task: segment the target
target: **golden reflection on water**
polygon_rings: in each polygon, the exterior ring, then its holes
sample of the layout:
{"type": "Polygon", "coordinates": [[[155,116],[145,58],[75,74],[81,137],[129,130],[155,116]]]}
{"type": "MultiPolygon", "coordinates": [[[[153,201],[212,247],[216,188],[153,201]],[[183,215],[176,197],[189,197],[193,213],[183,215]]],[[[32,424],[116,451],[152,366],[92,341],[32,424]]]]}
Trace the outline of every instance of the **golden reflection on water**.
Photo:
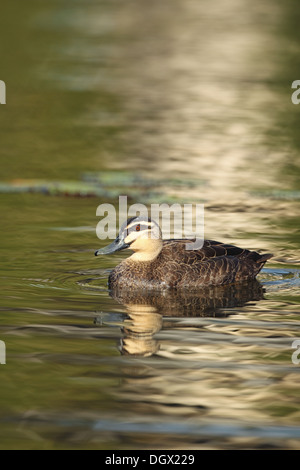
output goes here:
{"type": "MultiPolygon", "coordinates": [[[[211,301],[214,306],[214,317],[211,306],[207,308],[207,295],[191,299],[167,296],[156,303],[133,293],[122,295],[112,294],[120,301],[125,302],[128,318],[124,321],[123,338],[121,342],[122,352],[137,357],[155,355],[155,361],[124,363],[122,367],[122,380],[118,389],[113,392],[119,403],[122,420],[130,419],[134,422],[139,423],[138,415],[142,415],[145,428],[158,420],[166,426],[186,426],[188,434],[177,443],[176,432],[171,439],[175,448],[193,448],[195,444],[193,434],[196,428],[201,441],[201,431],[207,426],[206,437],[208,448],[214,447],[219,448],[219,444],[214,442],[213,431],[214,425],[222,435],[222,449],[228,446],[277,446],[279,442],[270,437],[272,425],[280,422],[284,429],[288,411],[288,424],[296,426],[299,421],[298,399],[299,375],[287,358],[291,353],[291,341],[298,327],[288,321],[281,329],[278,338],[278,322],[266,322],[258,316],[251,316],[261,301],[265,309],[267,304],[262,300],[262,290],[257,284],[250,296],[250,290],[234,289],[229,295],[230,287],[221,295],[210,293],[211,301]],[[187,304],[195,306],[191,316],[183,316],[187,304]],[[270,435],[259,438],[260,430],[269,428],[270,435]],[[135,411],[135,417],[125,410],[132,405],[135,411]],[[163,318],[158,315],[157,311],[166,313],[163,318]],[[130,303],[135,297],[137,304],[130,303]]],[[[293,442],[292,431],[289,439],[285,439],[285,446],[297,447],[297,438],[293,442]]],[[[154,444],[157,448],[163,448],[163,442],[169,438],[160,436],[161,441],[154,444]]],[[[142,436],[134,438],[141,445],[148,447],[142,436]]],[[[152,445],[157,438],[151,435],[152,445]]]]}
{"type": "Polygon", "coordinates": [[[257,280],[240,285],[226,286],[215,288],[201,289],[195,292],[170,290],[172,291],[157,291],[153,292],[130,290],[113,290],[109,293],[114,299],[123,304],[128,313],[128,318],[124,320],[123,327],[124,337],[121,344],[121,353],[128,354],[146,356],[152,355],[158,351],[159,347],[158,343],[152,337],[160,331],[163,325],[163,318],[174,317],[185,317],[189,318],[206,317],[225,317],[229,315],[230,309],[243,306],[251,301],[257,301],[263,298],[263,287],[257,280]]]}
{"type": "Polygon", "coordinates": [[[247,197],[245,189],[284,184],[277,179],[285,163],[286,147],[274,149],[267,136],[271,129],[277,128],[277,108],[291,109],[289,97],[274,92],[269,83],[278,72],[278,64],[274,61],[273,28],[280,29],[281,11],[279,5],[270,9],[267,4],[255,4],[255,8],[249,10],[246,2],[231,1],[225,8],[236,13],[226,15],[221,3],[214,6],[192,0],[184,3],[172,4],[172,15],[167,7],[155,2],[147,11],[147,23],[144,16],[145,11],[137,8],[135,2],[123,11],[117,26],[131,44],[119,45],[118,56],[120,73],[115,76],[124,98],[126,120],[131,123],[125,138],[131,152],[117,163],[124,167],[134,169],[142,165],[145,170],[155,175],[165,175],[176,174],[185,177],[197,175],[206,181],[207,187],[198,189],[198,196],[210,200],[232,201],[234,190],[234,201],[247,197]],[[145,32],[141,39],[137,25],[145,26],[145,32]],[[258,18],[269,18],[263,29],[258,18]]]}
{"type": "Polygon", "coordinates": [[[65,91],[90,92],[96,100],[75,118],[72,111],[70,118],[76,129],[83,125],[100,132],[99,143],[90,159],[93,169],[113,168],[124,169],[153,178],[154,184],[162,178],[172,180],[165,184],[165,199],[174,194],[174,178],[181,180],[183,186],[175,188],[178,201],[205,202],[205,236],[231,242],[246,238],[247,248],[275,252],[274,262],[299,262],[299,243],[296,248],[288,243],[282,247],[282,227],[278,227],[278,221],[299,216],[298,201],[276,198],[276,191],[288,192],[293,187],[299,189],[298,127],[299,117],[297,106],[291,104],[291,84],[294,79],[295,55],[287,40],[285,27],[293,9],[293,4],[276,4],[266,1],[252,3],[250,10],[247,1],[230,0],[226,5],[219,1],[213,4],[191,0],[183,3],[179,0],[162,3],[156,0],[151,3],[133,1],[125,5],[118,4],[117,13],[102,1],[100,5],[92,2],[87,9],[79,2],[72,7],[72,13],[66,6],[63,14],[55,9],[49,22],[48,10],[42,11],[35,19],[34,26],[38,32],[46,26],[52,31],[71,30],[68,40],[55,49],[55,59],[39,70],[40,79],[46,83],[65,91]],[[116,145],[107,144],[106,129],[116,145]],[[275,188],[275,197],[264,197],[275,188]]]}
{"type": "MultiPolygon", "coordinates": [[[[214,426],[218,435],[223,434],[222,447],[280,446],[277,440],[271,437],[272,427],[279,424],[297,426],[299,419],[298,397],[299,375],[291,363],[291,343],[299,327],[297,308],[292,309],[289,304],[278,306],[282,313],[287,310],[278,332],[278,318],[270,313],[275,304],[265,299],[266,291],[258,281],[246,285],[207,289],[193,294],[185,292],[144,293],[131,291],[112,291],[110,296],[125,306],[127,315],[123,322],[120,346],[121,353],[137,358],[154,356],[153,362],[123,363],[120,387],[113,392],[119,404],[123,421],[129,418],[134,424],[141,421],[136,417],[141,414],[143,424],[146,428],[159,420],[166,427],[186,426],[187,434],[179,443],[175,433],[171,439],[175,448],[194,448],[195,444],[193,434],[195,430],[199,432],[207,427],[206,437],[208,448],[220,446],[218,440],[214,441],[214,426]],[[135,416],[125,410],[131,403],[134,408],[135,416]],[[265,427],[265,436],[258,437],[265,427]]],[[[162,448],[169,439],[165,434],[159,440],[151,434],[151,440],[157,448],[162,448]]],[[[283,445],[297,448],[297,437],[294,441],[291,433],[283,445]]],[[[142,435],[134,441],[147,448],[147,444],[142,435]]]]}
{"type": "Polygon", "coordinates": [[[205,181],[205,188],[198,188],[196,196],[210,201],[235,202],[247,199],[249,189],[276,188],[288,189],[295,177],[287,169],[298,162],[296,130],[297,111],[290,98],[295,64],[292,47],[288,47],[285,27],[294,4],[275,4],[267,0],[253,3],[250,9],[246,1],[229,0],[225,8],[222,2],[168,0],[163,4],[156,0],[150,3],[133,1],[126,5],[118,4],[116,8],[103,2],[98,3],[90,2],[88,8],[80,2],[60,10],[49,11],[45,7],[35,18],[33,25],[37,35],[46,28],[53,33],[67,31],[67,41],[60,41],[51,52],[52,59],[37,65],[36,73],[43,83],[68,93],[72,90],[75,100],[80,93],[91,93],[95,101],[77,115],[70,111],[70,119],[78,130],[83,125],[101,132],[98,147],[93,146],[93,156],[87,153],[94,169],[119,168],[142,171],[157,177],[174,175],[185,178],[197,176],[205,181]],[[114,148],[103,133],[106,128],[118,145],[114,148]]]}

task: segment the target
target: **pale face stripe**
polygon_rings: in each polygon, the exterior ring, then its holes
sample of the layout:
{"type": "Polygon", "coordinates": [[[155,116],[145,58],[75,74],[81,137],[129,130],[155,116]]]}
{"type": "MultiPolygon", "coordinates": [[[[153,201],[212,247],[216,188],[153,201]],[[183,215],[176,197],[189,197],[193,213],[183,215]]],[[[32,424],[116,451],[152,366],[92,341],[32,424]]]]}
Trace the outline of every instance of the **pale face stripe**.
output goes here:
{"type": "Polygon", "coordinates": [[[137,225],[140,225],[142,230],[148,230],[155,226],[154,225],[153,222],[142,221],[140,222],[138,221],[134,221],[126,227],[126,230],[129,231],[129,230],[137,225]]]}
{"type": "Polygon", "coordinates": [[[133,220],[124,230],[127,235],[126,234],[125,241],[127,243],[131,243],[135,240],[143,238],[144,239],[155,239],[160,238],[154,235],[154,233],[158,231],[154,229],[156,229],[157,228],[155,224],[151,222],[145,221],[143,221],[133,220]],[[137,231],[135,229],[137,225],[140,225],[140,229],[141,230],[137,231]],[[129,230],[134,229],[131,231],[129,230]]]}

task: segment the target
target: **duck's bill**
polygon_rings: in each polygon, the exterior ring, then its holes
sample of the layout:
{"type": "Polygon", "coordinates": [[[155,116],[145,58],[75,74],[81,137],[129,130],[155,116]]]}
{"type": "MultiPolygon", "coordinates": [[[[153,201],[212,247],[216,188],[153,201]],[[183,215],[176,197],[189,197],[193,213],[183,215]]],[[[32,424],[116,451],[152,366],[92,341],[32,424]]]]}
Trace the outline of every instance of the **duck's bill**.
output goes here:
{"type": "Polygon", "coordinates": [[[129,244],[125,243],[124,240],[121,239],[120,240],[118,236],[112,243],[105,247],[100,249],[95,252],[95,256],[102,255],[110,254],[127,248],[129,247],[129,244]]]}

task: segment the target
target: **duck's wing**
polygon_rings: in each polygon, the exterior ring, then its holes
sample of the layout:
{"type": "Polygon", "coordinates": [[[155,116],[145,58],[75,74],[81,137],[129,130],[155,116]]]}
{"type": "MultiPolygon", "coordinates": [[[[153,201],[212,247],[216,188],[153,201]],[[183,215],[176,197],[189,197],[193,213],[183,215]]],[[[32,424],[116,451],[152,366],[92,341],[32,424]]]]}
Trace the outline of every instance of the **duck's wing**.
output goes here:
{"type": "Polygon", "coordinates": [[[264,262],[268,259],[272,257],[272,254],[268,254],[260,255],[259,253],[238,247],[234,245],[224,243],[213,240],[204,240],[202,248],[194,250],[192,249],[188,249],[187,244],[195,243],[195,240],[187,239],[175,239],[171,240],[164,240],[164,245],[168,251],[181,252],[181,256],[187,261],[185,262],[198,260],[203,261],[207,259],[222,257],[235,257],[241,259],[246,258],[258,263],[264,262]]]}

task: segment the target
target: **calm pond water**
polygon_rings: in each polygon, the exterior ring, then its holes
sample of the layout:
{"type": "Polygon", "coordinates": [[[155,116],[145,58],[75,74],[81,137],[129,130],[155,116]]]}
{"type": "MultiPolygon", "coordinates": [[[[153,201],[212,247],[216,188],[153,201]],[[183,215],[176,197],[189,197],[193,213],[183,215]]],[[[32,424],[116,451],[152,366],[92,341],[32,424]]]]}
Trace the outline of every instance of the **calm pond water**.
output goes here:
{"type": "Polygon", "coordinates": [[[291,83],[300,77],[300,54],[299,9],[296,1],[251,1],[209,2],[205,0],[130,1],[86,0],[46,2],[6,2],[0,21],[1,78],[7,85],[7,104],[0,107],[1,143],[1,227],[0,238],[1,266],[0,340],[6,343],[6,364],[0,364],[0,449],[173,449],[300,448],[300,366],[294,340],[300,340],[299,131],[300,107],[291,103],[291,83]],[[108,272],[129,253],[94,258],[94,250],[108,243],[96,237],[96,207],[104,202],[118,206],[118,195],[128,195],[128,203],[203,203],[205,207],[205,236],[274,254],[255,282],[246,286],[207,290],[195,293],[153,295],[129,292],[121,297],[107,291],[108,272]]]}

